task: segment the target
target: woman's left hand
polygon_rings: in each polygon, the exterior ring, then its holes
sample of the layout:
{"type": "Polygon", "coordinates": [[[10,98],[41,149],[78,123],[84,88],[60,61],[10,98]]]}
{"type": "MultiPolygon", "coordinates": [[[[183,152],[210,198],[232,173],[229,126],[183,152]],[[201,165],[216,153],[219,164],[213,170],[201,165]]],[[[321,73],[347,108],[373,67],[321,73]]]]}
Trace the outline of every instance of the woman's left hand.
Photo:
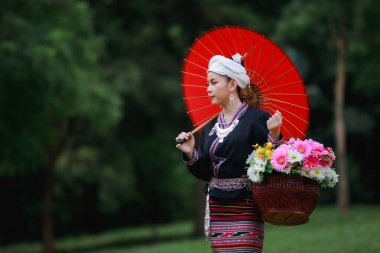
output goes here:
{"type": "Polygon", "coordinates": [[[274,115],[273,115],[268,119],[267,123],[267,127],[272,138],[276,140],[279,139],[280,135],[280,130],[282,123],[282,117],[281,113],[277,110],[274,115]]]}

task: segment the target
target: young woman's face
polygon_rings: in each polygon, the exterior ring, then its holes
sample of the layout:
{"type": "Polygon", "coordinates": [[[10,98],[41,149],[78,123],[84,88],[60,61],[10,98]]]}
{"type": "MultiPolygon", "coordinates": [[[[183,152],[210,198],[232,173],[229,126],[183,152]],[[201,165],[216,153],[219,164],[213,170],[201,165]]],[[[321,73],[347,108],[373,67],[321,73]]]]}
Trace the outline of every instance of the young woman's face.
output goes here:
{"type": "Polygon", "coordinates": [[[226,77],[227,76],[220,75],[213,72],[208,72],[207,77],[207,84],[208,86],[207,91],[213,105],[220,105],[226,103],[228,103],[230,94],[229,83],[226,77]]]}

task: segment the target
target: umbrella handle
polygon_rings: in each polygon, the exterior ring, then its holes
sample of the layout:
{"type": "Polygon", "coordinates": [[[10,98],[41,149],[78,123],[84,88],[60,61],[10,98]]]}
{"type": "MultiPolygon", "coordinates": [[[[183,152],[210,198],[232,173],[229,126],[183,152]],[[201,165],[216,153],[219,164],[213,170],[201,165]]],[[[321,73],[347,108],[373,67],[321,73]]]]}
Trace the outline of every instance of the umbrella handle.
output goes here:
{"type": "Polygon", "coordinates": [[[182,144],[187,140],[183,139],[179,139],[177,140],[176,141],[176,145],[178,144],[182,144]]]}
{"type": "MultiPolygon", "coordinates": [[[[199,126],[190,132],[193,134],[194,134],[204,126],[203,124],[199,126]]],[[[184,139],[178,139],[177,141],[176,139],[176,144],[182,144],[187,141],[184,139]]]]}
{"type": "MultiPolygon", "coordinates": [[[[213,115],[207,120],[203,123],[191,131],[191,132],[193,135],[197,132],[202,128],[216,117],[219,113],[219,112],[214,115],[213,115]]],[[[176,139],[176,144],[182,144],[187,141],[184,139],[178,139],[177,141],[176,139]]]]}

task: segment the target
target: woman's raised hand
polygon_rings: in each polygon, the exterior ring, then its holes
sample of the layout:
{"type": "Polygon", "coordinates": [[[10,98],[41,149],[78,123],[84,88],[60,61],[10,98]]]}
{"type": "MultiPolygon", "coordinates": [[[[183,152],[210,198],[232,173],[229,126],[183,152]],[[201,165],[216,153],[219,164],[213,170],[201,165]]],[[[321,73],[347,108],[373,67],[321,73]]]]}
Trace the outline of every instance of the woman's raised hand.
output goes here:
{"type": "Polygon", "coordinates": [[[277,139],[280,137],[280,130],[282,123],[282,117],[281,113],[277,110],[274,115],[273,115],[268,119],[267,123],[267,127],[272,138],[277,139]]]}
{"type": "Polygon", "coordinates": [[[177,142],[176,148],[180,150],[187,155],[190,160],[192,157],[193,152],[195,144],[195,139],[192,133],[191,132],[185,133],[187,132],[181,132],[176,138],[176,142],[177,142]],[[183,139],[184,142],[181,144],[177,143],[183,139]]]}

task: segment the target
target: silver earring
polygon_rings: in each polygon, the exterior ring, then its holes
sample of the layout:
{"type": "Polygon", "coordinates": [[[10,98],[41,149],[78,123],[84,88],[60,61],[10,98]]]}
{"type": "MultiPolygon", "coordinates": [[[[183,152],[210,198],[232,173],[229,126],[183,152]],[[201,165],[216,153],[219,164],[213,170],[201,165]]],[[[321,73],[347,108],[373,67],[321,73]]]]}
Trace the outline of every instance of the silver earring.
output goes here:
{"type": "Polygon", "coordinates": [[[234,105],[235,99],[233,94],[231,93],[230,92],[229,101],[230,105],[234,105]]]}

